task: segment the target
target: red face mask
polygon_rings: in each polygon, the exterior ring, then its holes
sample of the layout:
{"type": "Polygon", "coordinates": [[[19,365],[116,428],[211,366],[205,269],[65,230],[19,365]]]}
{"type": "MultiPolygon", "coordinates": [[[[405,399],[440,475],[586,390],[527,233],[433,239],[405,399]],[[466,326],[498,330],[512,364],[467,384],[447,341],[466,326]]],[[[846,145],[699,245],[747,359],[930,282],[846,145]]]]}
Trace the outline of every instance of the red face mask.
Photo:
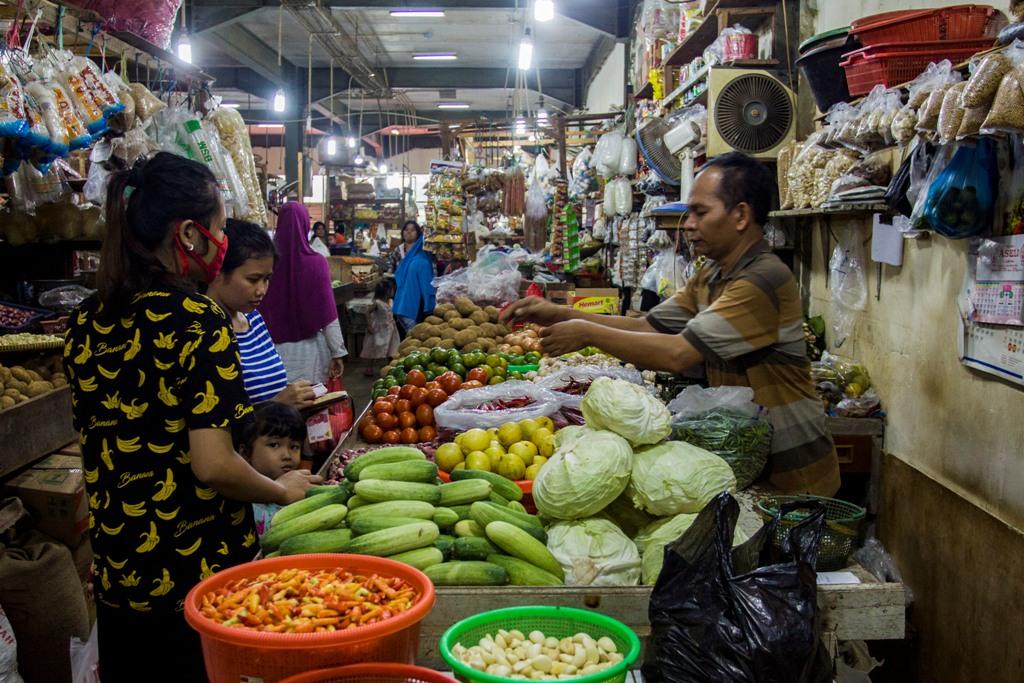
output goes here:
{"type": "Polygon", "coordinates": [[[225,232],[221,241],[216,240],[208,229],[197,222],[193,222],[198,231],[215,246],[217,250],[211,262],[207,263],[194,252],[186,249],[181,241],[180,234],[175,235],[175,240],[182,272],[187,275],[190,259],[196,263],[204,273],[206,283],[210,284],[218,275],[225,259],[228,245],[228,237],[225,232]]]}

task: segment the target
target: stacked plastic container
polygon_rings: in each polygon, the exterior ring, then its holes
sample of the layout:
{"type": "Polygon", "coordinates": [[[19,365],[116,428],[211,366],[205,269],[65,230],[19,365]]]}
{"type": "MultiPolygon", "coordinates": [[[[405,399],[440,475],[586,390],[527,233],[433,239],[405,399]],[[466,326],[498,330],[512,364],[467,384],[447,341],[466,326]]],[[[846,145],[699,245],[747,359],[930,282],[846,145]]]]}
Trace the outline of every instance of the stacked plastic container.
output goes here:
{"type": "Polygon", "coordinates": [[[850,96],[866,95],[877,83],[892,87],[908,82],[920,74],[929,63],[948,59],[955,64],[966,60],[976,53],[992,46],[995,37],[1006,18],[991,6],[979,5],[962,5],[938,9],[889,12],[865,17],[851,24],[850,33],[863,45],[861,49],[848,53],[841,65],[845,70],[850,96]]]}

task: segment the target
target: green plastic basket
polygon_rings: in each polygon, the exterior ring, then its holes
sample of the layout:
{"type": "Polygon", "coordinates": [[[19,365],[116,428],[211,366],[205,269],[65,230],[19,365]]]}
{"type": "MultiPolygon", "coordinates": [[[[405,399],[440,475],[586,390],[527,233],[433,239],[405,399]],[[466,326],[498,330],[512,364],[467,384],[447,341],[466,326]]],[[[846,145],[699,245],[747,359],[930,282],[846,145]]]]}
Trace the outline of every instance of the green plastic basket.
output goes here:
{"type": "MultiPolygon", "coordinates": [[[[757,508],[762,519],[767,522],[777,515],[782,505],[792,502],[819,501],[825,508],[825,525],[819,545],[819,552],[816,567],[817,571],[834,571],[843,569],[848,566],[849,557],[860,534],[861,526],[866,514],[865,508],[849,502],[833,498],[804,495],[795,496],[765,496],[758,501],[757,508]]],[[[780,548],[790,529],[808,517],[810,512],[806,510],[795,510],[783,516],[773,536],[773,543],[776,548],[780,548]]]]}
{"type": "Polygon", "coordinates": [[[623,683],[627,679],[629,667],[638,659],[641,649],[639,638],[631,629],[616,619],[597,613],[576,608],[543,606],[522,606],[489,611],[467,618],[451,626],[440,639],[440,653],[459,680],[471,683],[505,683],[511,679],[480,672],[465,665],[452,652],[452,647],[461,642],[465,648],[475,645],[486,635],[494,636],[500,629],[510,630],[517,629],[525,634],[538,629],[547,636],[561,638],[573,636],[583,631],[596,640],[605,637],[609,637],[624,656],[622,661],[602,672],[573,678],[573,683],[623,683]]]}

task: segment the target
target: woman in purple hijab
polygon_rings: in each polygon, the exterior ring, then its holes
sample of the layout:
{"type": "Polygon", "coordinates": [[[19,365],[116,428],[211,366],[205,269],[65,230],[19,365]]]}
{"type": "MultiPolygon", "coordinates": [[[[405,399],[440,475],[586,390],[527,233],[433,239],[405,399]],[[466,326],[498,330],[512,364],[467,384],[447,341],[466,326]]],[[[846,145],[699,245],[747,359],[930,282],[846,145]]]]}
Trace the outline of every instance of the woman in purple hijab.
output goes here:
{"type": "Polygon", "coordinates": [[[311,248],[307,239],[310,227],[310,218],[307,208],[299,202],[288,202],[280,210],[274,239],[279,257],[269,289],[259,309],[284,364],[289,382],[308,380],[314,384],[343,374],[343,358],[347,353],[339,323],[331,281],[328,261],[311,248]]]}

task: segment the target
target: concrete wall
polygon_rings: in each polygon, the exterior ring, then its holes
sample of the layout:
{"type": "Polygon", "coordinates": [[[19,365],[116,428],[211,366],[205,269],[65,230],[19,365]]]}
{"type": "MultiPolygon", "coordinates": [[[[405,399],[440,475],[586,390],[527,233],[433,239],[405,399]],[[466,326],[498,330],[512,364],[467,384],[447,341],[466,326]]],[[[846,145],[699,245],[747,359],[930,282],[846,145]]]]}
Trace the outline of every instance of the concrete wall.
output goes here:
{"type": "MultiPolygon", "coordinates": [[[[916,635],[914,653],[919,681],[1013,681],[1020,680],[1024,637],[997,627],[1018,621],[1024,598],[1024,389],[965,368],[957,359],[957,295],[965,274],[966,244],[937,237],[906,243],[902,268],[883,266],[881,300],[874,300],[877,278],[874,263],[868,266],[869,303],[840,352],[866,364],[887,413],[879,531],[881,540],[895,557],[916,597],[910,620],[916,635]]],[[[815,231],[810,304],[811,313],[832,316],[820,231],[803,222],[800,229],[815,231]]],[[[833,219],[834,233],[854,229],[855,220],[833,219]]]]}
{"type": "Polygon", "coordinates": [[[626,52],[624,43],[619,42],[605,61],[587,90],[585,101],[585,108],[592,113],[602,113],[611,111],[613,107],[622,107],[624,102],[625,68],[626,52]]]}

